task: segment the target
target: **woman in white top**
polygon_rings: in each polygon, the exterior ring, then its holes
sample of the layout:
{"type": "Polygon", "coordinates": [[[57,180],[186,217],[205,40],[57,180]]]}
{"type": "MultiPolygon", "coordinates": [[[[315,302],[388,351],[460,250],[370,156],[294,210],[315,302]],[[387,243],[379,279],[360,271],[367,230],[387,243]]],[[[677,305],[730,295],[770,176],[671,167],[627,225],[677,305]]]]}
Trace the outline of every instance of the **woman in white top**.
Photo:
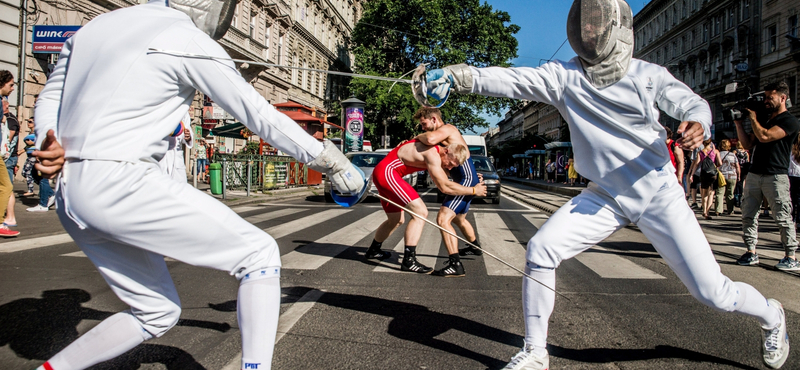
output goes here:
{"type": "Polygon", "coordinates": [[[723,196],[725,201],[725,213],[729,215],[733,213],[734,207],[734,192],[737,181],[740,177],[741,172],[735,151],[731,151],[731,144],[729,140],[725,139],[720,142],[720,156],[722,164],[720,169],[726,180],[726,186],[717,189],[716,198],[716,213],[719,215],[723,213],[723,196]]]}
{"type": "Polygon", "coordinates": [[[788,173],[790,184],[790,197],[792,204],[792,211],[791,213],[793,222],[797,222],[797,218],[796,216],[800,210],[800,137],[794,144],[791,151],[789,168],[788,169],[788,173]]]}

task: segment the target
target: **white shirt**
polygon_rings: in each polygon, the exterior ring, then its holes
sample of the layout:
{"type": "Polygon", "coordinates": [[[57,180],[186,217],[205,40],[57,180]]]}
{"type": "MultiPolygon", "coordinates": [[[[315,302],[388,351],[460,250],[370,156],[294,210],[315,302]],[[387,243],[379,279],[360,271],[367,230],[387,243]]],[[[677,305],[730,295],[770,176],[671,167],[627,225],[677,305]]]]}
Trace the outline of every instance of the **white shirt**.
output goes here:
{"type": "Polygon", "coordinates": [[[800,177],[800,164],[796,161],[790,151],[790,162],[788,170],[788,176],[795,177],[800,177]]]}
{"type": "Polygon", "coordinates": [[[569,124],[576,170],[599,186],[618,202],[632,222],[636,221],[653,196],[662,188],[671,186],[676,180],[667,147],[663,144],[666,138],[665,131],[658,121],[658,108],[680,121],[696,121],[701,123],[705,131],[705,138],[710,138],[711,112],[707,102],[674,77],[663,67],[636,59],[632,60],[627,75],[618,82],[603,89],[597,89],[586,79],[577,57],[568,62],[554,61],[537,68],[502,68],[498,67],[472,68],[473,82],[472,92],[484,95],[532,100],[554,105],[569,124]]]}
{"type": "Polygon", "coordinates": [[[88,159],[136,162],[140,161],[157,162],[167,150],[168,144],[164,138],[173,131],[192,101],[196,90],[203,92],[264,140],[304,163],[311,161],[322,151],[323,145],[307,133],[292,120],[272,107],[237,71],[233,62],[186,58],[149,52],[148,48],[154,48],[230,58],[220,45],[196,27],[186,14],[167,7],[163,0],[154,0],[146,4],[122,9],[97,16],[65,42],[56,66],[39,97],[36,106],[36,147],[40,147],[48,129],[54,129],[68,159],[88,159]]]}
{"type": "Polygon", "coordinates": [[[719,169],[727,180],[737,180],[736,167],[738,162],[738,158],[734,152],[730,151],[720,151],[720,157],[722,165],[719,169]]]}

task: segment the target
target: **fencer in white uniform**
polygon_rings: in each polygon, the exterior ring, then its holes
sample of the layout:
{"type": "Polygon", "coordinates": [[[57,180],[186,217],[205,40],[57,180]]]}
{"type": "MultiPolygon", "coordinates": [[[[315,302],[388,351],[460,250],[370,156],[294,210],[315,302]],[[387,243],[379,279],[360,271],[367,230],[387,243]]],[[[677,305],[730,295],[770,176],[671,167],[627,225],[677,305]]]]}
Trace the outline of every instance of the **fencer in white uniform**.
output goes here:
{"type": "Polygon", "coordinates": [[[159,162],[159,166],[165,174],[169,176],[174,180],[180,182],[187,182],[187,176],[184,153],[184,146],[191,149],[194,141],[194,135],[190,128],[191,119],[188,111],[184,116],[174,132],[166,139],[168,142],[168,149],[164,156],[159,162]],[[187,141],[185,131],[188,128],[189,138],[187,141]]]}
{"type": "Polygon", "coordinates": [[[218,2],[171,1],[155,0],[146,4],[122,9],[97,16],[66,41],[57,64],[36,103],[38,149],[50,128],[65,151],[66,162],[58,178],[57,214],[68,233],[97,268],[112,290],[130,309],[106,319],[43,364],[40,369],[82,369],[120,355],[144,341],[162,335],[177,323],[181,310],[178,295],[163,258],[168,257],[193,265],[225,270],[240,281],[237,312],[242,339],[242,368],[270,369],[279,314],[280,296],[280,257],[275,240],[218,201],[183,182],[172,181],[157,165],[169,147],[165,137],[170,134],[188,109],[197,89],[208,95],[257,135],[315,170],[326,172],[335,187],[343,193],[360,193],[365,179],[333,145],[320,143],[285,115],[278,112],[241,77],[232,62],[177,57],[148,51],[155,48],[231,58],[209,35],[222,36],[216,22],[224,26],[236,1],[216,6],[218,2]],[[193,8],[192,17],[176,9],[216,3],[212,10],[193,8]]]}
{"type": "MultiPolygon", "coordinates": [[[[764,362],[773,369],[781,366],[789,352],[785,318],[780,302],[766,299],[751,285],[732,281],[722,274],[709,245],[676,179],[665,142],[665,131],[658,121],[660,109],[682,122],[678,132],[686,134],[692,128],[699,136],[701,124],[704,138],[710,137],[711,113],[707,102],[660,66],[632,58],[633,38],[630,7],[622,0],[576,0],[568,16],[568,38],[578,56],[566,62],[553,61],[536,68],[474,68],[461,64],[427,72],[429,94],[442,99],[450,89],[460,92],[543,102],[555,106],[568,123],[577,171],[592,181],[588,188],[556,211],[528,242],[525,271],[555,290],[555,269],[562,262],[597,244],[616,231],[631,223],[635,223],[696,299],[715,309],[749,315],[759,320],[763,330],[762,352],[764,362]],[[596,31],[610,25],[614,30],[596,31]],[[599,48],[586,53],[587,46],[599,48]],[[598,21],[597,14],[607,13],[598,21]]],[[[524,348],[507,364],[507,369],[547,369],[549,364],[546,343],[549,319],[554,307],[555,293],[530,279],[523,278],[523,305],[526,331],[524,348]]],[[[699,137],[690,146],[697,146],[699,137]]]]}

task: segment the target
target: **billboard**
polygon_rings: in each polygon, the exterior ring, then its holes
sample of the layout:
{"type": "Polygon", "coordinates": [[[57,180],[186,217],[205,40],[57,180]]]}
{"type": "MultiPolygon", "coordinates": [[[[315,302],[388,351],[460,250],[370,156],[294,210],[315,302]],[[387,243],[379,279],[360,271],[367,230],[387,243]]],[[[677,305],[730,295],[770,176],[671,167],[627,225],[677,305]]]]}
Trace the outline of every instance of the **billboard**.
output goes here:
{"type": "Polygon", "coordinates": [[[364,118],[363,107],[349,107],[345,108],[345,136],[344,153],[362,151],[363,149],[363,142],[364,126],[363,122],[364,118]]]}
{"type": "Polygon", "coordinates": [[[33,26],[32,51],[34,53],[60,53],[62,47],[65,41],[76,33],[82,27],[80,26],[37,25],[33,26]]]}

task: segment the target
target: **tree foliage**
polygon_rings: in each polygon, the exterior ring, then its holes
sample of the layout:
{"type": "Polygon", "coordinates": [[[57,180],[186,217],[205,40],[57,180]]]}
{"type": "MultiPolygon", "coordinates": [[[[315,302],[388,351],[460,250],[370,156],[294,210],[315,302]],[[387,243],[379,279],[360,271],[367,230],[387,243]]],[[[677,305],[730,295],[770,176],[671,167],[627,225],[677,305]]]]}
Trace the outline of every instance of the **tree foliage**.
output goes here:
{"type": "MultiPolygon", "coordinates": [[[[517,56],[517,41],[514,36],[519,30],[519,26],[510,23],[510,17],[507,12],[495,10],[489,5],[476,0],[371,0],[365,3],[363,16],[353,30],[352,39],[355,72],[365,74],[398,77],[414,69],[418,64],[427,63],[429,69],[464,63],[477,67],[498,66],[509,66],[511,60],[517,56]]],[[[388,132],[394,144],[419,132],[412,118],[419,105],[413,98],[409,84],[398,84],[393,87],[391,82],[354,78],[349,83],[351,94],[367,103],[365,111],[365,126],[367,139],[377,140],[383,133],[383,123],[388,122],[388,132]]],[[[475,94],[453,94],[442,108],[444,121],[454,124],[462,131],[488,126],[487,122],[478,115],[482,112],[499,113],[513,101],[506,99],[486,97],[475,94]]]]}

